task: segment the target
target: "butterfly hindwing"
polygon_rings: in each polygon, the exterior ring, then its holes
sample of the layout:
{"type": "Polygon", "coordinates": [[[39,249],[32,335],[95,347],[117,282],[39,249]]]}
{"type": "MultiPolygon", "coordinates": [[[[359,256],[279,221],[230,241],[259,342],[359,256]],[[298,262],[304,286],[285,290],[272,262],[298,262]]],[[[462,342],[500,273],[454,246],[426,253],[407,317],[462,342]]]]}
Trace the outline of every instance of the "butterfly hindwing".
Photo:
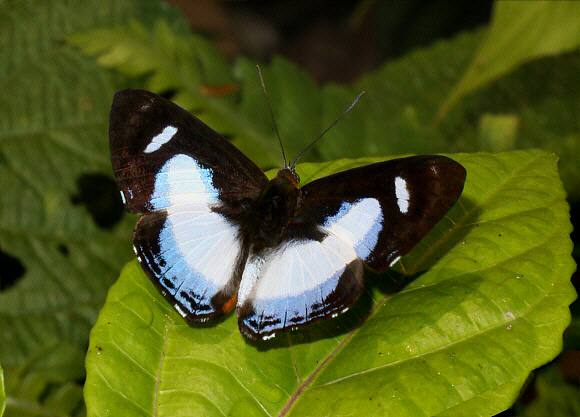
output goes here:
{"type": "Polygon", "coordinates": [[[133,238],[134,249],[145,272],[162,293],[187,320],[202,321],[221,315],[232,308],[248,249],[239,238],[239,227],[214,211],[215,206],[235,210],[243,201],[255,199],[267,182],[267,178],[261,170],[225,139],[192,115],[169,101],[155,94],[138,90],[125,90],[116,94],[111,111],[110,124],[110,146],[114,171],[128,210],[144,214],[136,226],[133,238]]]}
{"type": "Polygon", "coordinates": [[[238,297],[238,321],[240,329],[245,336],[254,339],[265,339],[285,330],[293,329],[337,314],[353,303],[357,299],[363,288],[363,264],[350,244],[329,233],[321,242],[314,240],[292,241],[283,245],[278,249],[250,259],[245,269],[238,297]]]}

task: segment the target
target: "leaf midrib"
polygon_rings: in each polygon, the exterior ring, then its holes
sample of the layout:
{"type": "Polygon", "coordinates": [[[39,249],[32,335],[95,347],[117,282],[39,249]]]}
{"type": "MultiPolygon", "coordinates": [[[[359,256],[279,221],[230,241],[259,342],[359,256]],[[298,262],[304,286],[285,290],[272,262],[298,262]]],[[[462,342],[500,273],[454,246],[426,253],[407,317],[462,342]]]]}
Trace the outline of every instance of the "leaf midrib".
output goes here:
{"type": "Polygon", "coordinates": [[[174,324],[170,316],[168,318],[169,322],[165,326],[165,331],[163,344],[161,352],[161,356],[158,367],[157,371],[156,380],[156,384],[154,396],[153,416],[158,416],[159,410],[159,399],[161,392],[160,388],[161,384],[161,377],[163,370],[166,355],[166,351],[169,337],[169,326],[174,324]]]}

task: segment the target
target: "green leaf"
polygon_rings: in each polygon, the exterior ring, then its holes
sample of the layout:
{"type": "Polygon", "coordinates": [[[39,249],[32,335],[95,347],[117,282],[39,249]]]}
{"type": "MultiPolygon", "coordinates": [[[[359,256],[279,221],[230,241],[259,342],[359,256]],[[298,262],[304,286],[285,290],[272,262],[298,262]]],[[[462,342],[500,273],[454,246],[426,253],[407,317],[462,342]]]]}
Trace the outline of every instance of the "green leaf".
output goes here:
{"type": "Polygon", "coordinates": [[[577,385],[567,383],[563,378],[559,370],[556,366],[547,366],[537,372],[537,374],[534,382],[535,396],[529,404],[518,404],[516,410],[520,412],[516,415],[523,417],[568,416],[572,417],[580,415],[580,390],[577,385]]]}
{"type": "Polygon", "coordinates": [[[0,366],[0,417],[3,416],[6,406],[6,396],[4,388],[4,377],[3,370],[0,366]]]}
{"type": "Polygon", "coordinates": [[[83,388],[76,383],[56,381],[40,373],[33,372],[24,374],[21,379],[13,374],[6,379],[7,398],[6,415],[22,417],[47,416],[76,416],[80,417],[86,415],[83,400],[83,388]]]}
{"type": "Polygon", "coordinates": [[[103,172],[110,177],[110,165],[107,155],[107,114],[111,96],[115,90],[115,81],[93,63],[59,44],[64,33],[111,21],[124,14],[124,8],[115,1],[72,5],[66,8],[55,7],[56,1],[28,2],[5,1],[0,6],[0,24],[2,31],[0,82],[3,91],[0,112],[4,115],[0,129],[0,243],[1,249],[20,261],[25,273],[12,287],[0,293],[0,326],[1,330],[0,355],[5,371],[26,363],[30,368],[50,366],[59,376],[63,369],[70,369],[76,379],[83,376],[82,363],[70,368],[70,360],[82,358],[87,341],[87,333],[92,326],[107,289],[114,279],[118,269],[131,255],[126,249],[126,236],[130,229],[128,220],[114,232],[106,232],[97,227],[83,206],[72,204],[71,199],[78,192],[77,181],[81,174],[103,172]],[[79,15],[92,17],[83,21],[79,15]]]}
{"type": "Polygon", "coordinates": [[[580,46],[580,2],[562,2],[546,0],[530,2],[514,2],[498,1],[494,3],[494,10],[490,27],[485,40],[467,71],[447,99],[442,104],[438,112],[439,118],[462,96],[516,68],[523,63],[539,57],[558,54],[576,49],[580,46]]]}
{"type": "Polygon", "coordinates": [[[130,235],[135,219],[126,215],[110,230],[99,226],[88,205],[82,203],[79,186],[88,178],[98,178],[85,186],[100,202],[114,206],[119,197],[112,175],[108,150],[108,115],[113,94],[121,87],[120,78],[83,56],[62,41],[68,34],[93,27],[120,23],[136,12],[135,2],[117,1],[88,1],[65,4],[57,0],[40,1],[4,1],[0,3],[0,79],[2,94],[0,103],[0,247],[3,257],[18,267],[13,282],[7,282],[3,264],[0,298],[0,356],[5,375],[11,413],[24,402],[31,415],[38,415],[32,410],[63,410],[60,405],[49,403],[63,400],[63,408],[71,404],[66,399],[70,392],[81,392],[77,383],[69,390],[67,383],[84,379],[84,362],[89,332],[105,299],[106,293],[121,268],[133,255],[130,249],[130,235]],[[47,388],[36,396],[23,397],[31,385],[47,388]],[[102,190],[94,185],[105,182],[102,190]]]}
{"type": "MultiPolygon", "coordinates": [[[[240,336],[234,315],[215,325],[190,327],[162,297],[134,261],[127,265],[112,289],[91,333],[85,390],[88,416],[101,415],[114,408],[116,415],[177,415],[314,416],[351,414],[413,416],[419,415],[488,416],[508,408],[515,399],[530,371],[554,358],[562,348],[562,332],[571,319],[568,306],[576,296],[569,279],[575,266],[571,256],[570,225],[564,191],[556,171],[556,156],[535,150],[497,154],[453,155],[467,169],[468,177],[463,195],[448,216],[392,270],[382,275],[367,274],[366,291],[354,308],[337,319],[313,325],[304,330],[274,339],[271,344],[252,346],[240,336]]],[[[298,165],[299,173],[305,181],[372,161],[372,159],[298,165]]]]}
{"type": "MultiPolygon", "coordinates": [[[[209,42],[198,36],[177,36],[169,30],[167,23],[163,20],[158,20],[152,33],[137,21],[128,26],[118,26],[96,29],[69,36],[68,40],[89,55],[98,55],[98,62],[107,67],[112,67],[129,76],[147,76],[144,88],[158,92],[177,90],[174,102],[186,108],[194,109],[197,116],[214,129],[231,138],[233,143],[262,167],[280,166],[282,162],[280,149],[259,80],[255,64],[241,57],[232,70],[223,57],[209,42]],[[231,92],[221,97],[212,91],[225,87],[233,87],[231,92]]],[[[280,59],[274,59],[271,66],[263,68],[263,73],[281,133],[289,154],[296,155],[321,131],[317,116],[320,112],[317,88],[313,79],[295,65],[280,59]]]]}
{"type": "MultiPolygon", "coordinates": [[[[470,61],[482,36],[477,34],[460,36],[452,42],[441,42],[427,49],[415,52],[364,77],[352,87],[329,85],[319,88],[311,77],[295,65],[281,58],[274,58],[271,65],[261,68],[283,142],[290,158],[294,158],[344,111],[362,89],[367,92],[350,113],[326,134],[325,138],[303,160],[328,160],[346,156],[353,157],[381,154],[440,152],[447,149],[444,137],[429,126],[439,103],[444,99],[470,61]]],[[[159,20],[153,33],[138,24],[101,28],[72,35],[67,39],[88,55],[97,55],[98,61],[127,75],[146,77],[145,88],[159,92],[171,89],[177,91],[175,102],[191,110],[212,128],[232,138],[232,142],[262,167],[279,166],[281,161],[279,146],[254,63],[241,57],[230,71],[215,48],[198,36],[178,36],[167,30],[165,22],[159,20]],[[214,97],[202,87],[228,85],[232,83],[240,89],[224,97],[214,97]]]]}

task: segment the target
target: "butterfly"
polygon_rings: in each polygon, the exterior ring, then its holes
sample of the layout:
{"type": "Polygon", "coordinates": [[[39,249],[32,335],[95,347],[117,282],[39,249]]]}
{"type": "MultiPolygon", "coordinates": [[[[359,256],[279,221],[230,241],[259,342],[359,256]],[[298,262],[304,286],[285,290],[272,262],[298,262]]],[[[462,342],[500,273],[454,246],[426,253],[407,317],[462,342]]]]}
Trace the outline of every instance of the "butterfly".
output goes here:
{"type": "Polygon", "coordinates": [[[317,321],[337,316],[355,303],[364,288],[364,266],[383,272],[410,251],[454,205],[463,190],[467,172],[460,164],[445,156],[425,155],[391,160],[356,168],[315,180],[301,187],[294,166],[282,169],[270,181],[261,169],[223,137],[187,111],[161,96],[142,90],[124,90],[115,95],[110,114],[110,150],[113,169],[126,209],[142,215],[134,228],[133,246],[142,268],[161,293],[188,322],[204,322],[221,317],[236,308],[240,332],[250,340],[265,340],[283,332],[296,329],[317,321]]]}

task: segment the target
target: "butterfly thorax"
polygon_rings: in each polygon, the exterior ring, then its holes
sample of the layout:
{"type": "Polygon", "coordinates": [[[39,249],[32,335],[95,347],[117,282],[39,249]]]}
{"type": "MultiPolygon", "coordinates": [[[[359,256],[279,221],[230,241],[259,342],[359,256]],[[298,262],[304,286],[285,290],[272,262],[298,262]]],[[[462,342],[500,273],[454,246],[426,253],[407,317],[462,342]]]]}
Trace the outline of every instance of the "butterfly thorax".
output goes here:
{"type": "Polygon", "coordinates": [[[258,252],[265,248],[269,248],[277,246],[283,238],[287,227],[291,219],[293,219],[300,203],[301,195],[301,191],[298,182],[298,178],[294,171],[288,168],[279,171],[276,177],[271,180],[263,190],[261,194],[252,204],[252,217],[248,222],[253,241],[253,251],[258,252]]]}

